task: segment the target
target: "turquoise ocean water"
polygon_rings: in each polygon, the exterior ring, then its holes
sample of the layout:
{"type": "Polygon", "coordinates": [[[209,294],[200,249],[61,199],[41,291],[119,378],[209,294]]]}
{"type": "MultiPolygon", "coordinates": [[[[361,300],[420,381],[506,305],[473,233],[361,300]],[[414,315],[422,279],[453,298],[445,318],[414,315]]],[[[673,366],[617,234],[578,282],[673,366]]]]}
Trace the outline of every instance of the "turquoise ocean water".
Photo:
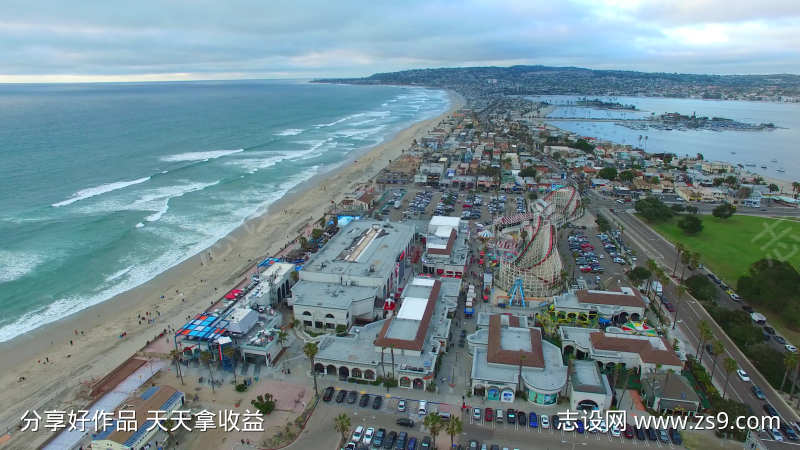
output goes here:
{"type": "Polygon", "coordinates": [[[0,85],[0,309],[0,342],[104,300],[144,282],[215,242],[249,217],[259,213],[293,187],[343,160],[348,153],[377,144],[414,122],[436,116],[449,108],[446,92],[416,88],[325,85],[288,81],[246,81],[234,82],[43,85],[0,85]]]}

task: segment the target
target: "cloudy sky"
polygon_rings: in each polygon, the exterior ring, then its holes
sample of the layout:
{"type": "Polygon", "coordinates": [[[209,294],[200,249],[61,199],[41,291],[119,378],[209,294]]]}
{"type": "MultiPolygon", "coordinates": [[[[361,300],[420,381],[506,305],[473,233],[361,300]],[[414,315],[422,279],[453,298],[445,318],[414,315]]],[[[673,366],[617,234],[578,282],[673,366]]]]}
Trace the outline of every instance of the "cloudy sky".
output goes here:
{"type": "Polygon", "coordinates": [[[519,0],[503,2],[472,0],[450,1],[429,0],[361,1],[301,0],[293,1],[257,0],[78,0],[3,0],[0,4],[0,82],[61,81],[110,81],[255,78],[303,78],[323,76],[364,76],[376,72],[428,67],[483,65],[541,64],[654,71],[706,73],[800,73],[800,0],[519,0]]]}

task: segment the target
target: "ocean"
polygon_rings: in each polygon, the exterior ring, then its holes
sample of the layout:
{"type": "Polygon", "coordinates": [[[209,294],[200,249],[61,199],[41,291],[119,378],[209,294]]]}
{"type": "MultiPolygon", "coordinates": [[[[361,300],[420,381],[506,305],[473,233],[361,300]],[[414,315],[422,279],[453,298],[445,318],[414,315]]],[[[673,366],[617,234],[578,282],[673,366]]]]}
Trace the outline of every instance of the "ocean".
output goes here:
{"type": "Polygon", "coordinates": [[[108,84],[0,85],[0,277],[0,342],[103,301],[145,282],[214,243],[250,217],[264,212],[268,206],[294,187],[317,174],[342,162],[349,153],[378,144],[414,122],[437,116],[449,108],[449,99],[445,91],[403,87],[314,84],[303,81],[256,81],[108,84]]]}
{"type": "Polygon", "coordinates": [[[548,123],[583,136],[593,137],[617,143],[637,146],[651,153],[670,152],[683,156],[702,153],[706,159],[746,165],[746,169],[758,174],[788,181],[800,181],[800,160],[797,156],[797,148],[800,143],[800,103],[787,103],[639,97],[596,97],[607,101],[611,100],[624,104],[634,104],[638,111],[608,110],[571,106],[579,96],[538,96],[529,99],[546,101],[558,106],[549,116],[548,123]],[[653,114],[657,115],[670,112],[710,117],[717,116],[755,124],[771,122],[780,128],[764,131],[660,130],[655,129],[637,130],[618,125],[613,122],[581,122],[559,121],[558,117],[616,119],[634,119],[653,114]],[[647,136],[646,142],[639,143],[639,135],[647,136]]]}

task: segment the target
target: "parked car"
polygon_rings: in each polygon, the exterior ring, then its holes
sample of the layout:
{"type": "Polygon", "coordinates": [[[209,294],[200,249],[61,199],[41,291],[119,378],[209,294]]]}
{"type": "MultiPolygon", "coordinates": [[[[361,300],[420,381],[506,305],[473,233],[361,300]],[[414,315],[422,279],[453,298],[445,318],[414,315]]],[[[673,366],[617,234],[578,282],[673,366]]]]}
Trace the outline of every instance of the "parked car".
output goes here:
{"type": "Polygon", "coordinates": [[[774,335],[774,338],[779,344],[784,345],[787,343],[785,339],[782,336],[778,335],[774,335]]]}
{"type": "Polygon", "coordinates": [[[763,408],[766,413],[771,416],[779,416],[778,412],[777,411],[771,404],[767,403],[763,405],[763,408]]]}
{"type": "Polygon", "coordinates": [[[407,427],[412,428],[414,425],[414,421],[408,418],[404,417],[403,418],[399,418],[396,420],[396,424],[398,425],[407,427]]]}
{"type": "Polygon", "coordinates": [[[323,401],[326,402],[330,402],[333,397],[335,390],[332,386],[330,386],[325,389],[323,396],[323,401]]]}
{"type": "Polygon", "coordinates": [[[740,369],[739,368],[736,372],[740,379],[744,382],[750,382],[750,380],[749,376],[744,370],[740,369]]]}
{"type": "Polygon", "coordinates": [[[386,430],[383,428],[379,428],[375,433],[375,434],[372,441],[372,447],[375,448],[380,448],[383,444],[386,434],[386,430]]]}
{"type": "Polygon", "coordinates": [[[770,432],[772,438],[776,441],[784,441],[783,436],[778,429],[771,429],[770,432]]]}
{"type": "Polygon", "coordinates": [[[682,439],[680,434],[678,430],[674,428],[670,428],[669,430],[670,440],[671,438],[673,444],[677,445],[681,445],[682,443],[682,439]]]}
{"type": "Polygon", "coordinates": [[[347,391],[343,390],[339,390],[336,394],[335,401],[337,403],[342,403],[344,400],[347,394],[347,391]]]}
{"type": "Polygon", "coordinates": [[[520,410],[521,411],[517,411],[517,424],[524,427],[527,423],[527,418],[525,412],[520,410]]]}
{"type": "Polygon", "coordinates": [[[370,445],[374,437],[375,429],[371,427],[366,429],[363,436],[362,440],[363,444],[364,444],[368,446],[370,445]]]}
{"type": "Polygon", "coordinates": [[[538,426],[537,414],[535,412],[531,411],[528,416],[529,420],[529,427],[532,428],[537,428],[538,426]]]}
{"type": "Polygon", "coordinates": [[[509,408],[506,412],[506,416],[505,418],[507,422],[507,423],[512,424],[516,423],[516,414],[515,410],[509,408]]]}
{"type": "Polygon", "coordinates": [[[473,419],[477,421],[480,421],[482,416],[481,417],[481,412],[480,408],[476,407],[474,408],[473,409],[473,419]]]}
{"type": "Polygon", "coordinates": [[[494,413],[493,408],[489,407],[485,407],[487,408],[484,408],[484,420],[487,422],[492,422],[494,419],[494,413]]]}
{"type": "Polygon", "coordinates": [[[353,433],[351,437],[351,441],[355,443],[359,443],[361,440],[364,434],[364,427],[360,425],[358,426],[357,426],[353,433]]]}
{"type": "Polygon", "coordinates": [[[370,398],[369,394],[365,394],[367,393],[363,394],[362,395],[359,401],[359,406],[362,407],[367,407],[369,404],[369,398],[370,398]]]}
{"type": "Polygon", "coordinates": [[[430,449],[431,447],[431,438],[428,436],[424,436],[421,442],[420,448],[424,450],[430,449]]]}
{"type": "Polygon", "coordinates": [[[356,391],[349,391],[347,394],[347,400],[346,398],[347,403],[351,404],[355,404],[357,397],[358,399],[358,395],[356,391]]]}
{"type": "Polygon", "coordinates": [[[791,344],[787,344],[786,343],[785,348],[788,352],[794,353],[798,351],[798,348],[795,346],[791,344]]]}
{"type": "Polygon", "coordinates": [[[634,435],[634,429],[632,425],[627,423],[623,431],[623,435],[624,435],[626,439],[633,439],[634,435]]]}
{"type": "Polygon", "coordinates": [[[658,430],[658,434],[659,440],[663,443],[669,443],[670,441],[669,436],[666,430],[664,429],[660,429],[658,430]]]}
{"type": "Polygon", "coordinates": [[[376,410],[381,408],[382,404],[382,399],[384,398],[380,395],[376,395],[373,399],[372,408],[376,410]]]}
{"type": "Polygon", "coordinates": [[[398,433],[396,442],[395,447],[396,450],[405,450],[406,444],[406,443],[408,436],[406,432],[402,432],[398,433]]]}
{"type": "Polygon", "coordinates": [[[545,429],[549,429],[550,427],[550,425],[548,417],[545,413],[540,416],[541,428],[545,429]]]}
{"type": "Polygon", "coordinates": [[[638,440],[645,440],[645,433],[643,429],[641,428],[635,428],[635,434],[638,440]]]}
{"type": "Polygon", "coordinates": [[[765,396],[763,392],[759,387],[754,384],[755,385],[752,385],[751,389],[756,398],[763,400],[765,399],[765,396]]]}
{"type": "Polygon", "coordinates": [[[658,439],[656,431],[651,427],[648,427],[646,430],[648,439],[651,441],[655,441],[658,439]]]}
{"type": "Polygon", "coordinates": [[[406,450],[416,450],[417,445],[417,441],[416,437],[411,437],[408,441],[408,443],[406,447],[406,450]]]}
{"type": "Polygon", "coordinates": [[[557,430],[561,429],[560,426],[560,419],[558,415],[556,414],[555,414],[551,416],[551,420],[553,425],[553,428],[557,430]]]}
{"type": "Polygon", "coordinates": [[[495,422],[498,423],[503,423],[504,421],[504,413],[502,409],[496,409],[495,412],[495,422]]]}
{"type": "Polygon", "coordinates": [[[405,412],[406,410],[406,401],[404,400],[399,400],[397,406],[398,412],[405,412]]]}
{"type": "Polygon", "coordinates": [[[583,434],[585,430],[585,426],[583,421],[582,419],[578,419],[575,424],[576,426],[576,430],[579,434],[583,434]]]}
{"type": "Polygon", "coordinates": [[[396,440],[397,434],[395,431],[390,431],[389,433],[383,441],[383,448],[386,449],[392,449],[394,446],[396,440]]]}

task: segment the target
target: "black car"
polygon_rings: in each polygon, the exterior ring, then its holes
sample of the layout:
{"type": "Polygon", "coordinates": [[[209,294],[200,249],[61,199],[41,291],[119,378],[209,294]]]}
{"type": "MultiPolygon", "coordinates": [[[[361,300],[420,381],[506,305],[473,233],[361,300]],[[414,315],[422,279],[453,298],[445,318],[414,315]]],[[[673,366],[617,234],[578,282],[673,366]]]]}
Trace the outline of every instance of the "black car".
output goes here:
{"type": "Polygon", "coordinates": [[[643,429],[641,428],[635,428],[635,433],[638,440],[645,440],[645,433],[643,429]]]}
{"type": "Polygon", "coordinates": [[[490,446],[490,450],[500,450],[499,446],[497,444],[493,444],[490,446]]]}
{"type": "Polygon", "coordinates": [[[375,448],[379,448],[382,446],[384,439],[386,435],[386,430],[383,428],[379,428],[375,433],[375,434],[372,440],[372,446],[375,448]]]}
{"type": "Polygon", "coordinates": [[[528,425],[527,421],[526,420],[527,418],[525,412],[521,411],[517,411],[517,421],[518,425],[524,427],[528,425]]]}
{"type": "Polygon", "coordinates": [[[560,429],[560,419],[558,415],[556,414],[555,414],[551,416],[551,420],[552,428],[556,430],[560,429]]]}
{"type": "Polygon", "coordinates": [[[403,417],[405,418],[399,418],[396,420],[396,424],[402,426],[408,427],[410,428],[414,426],[414,421],[408,418],[403,417]]]}
{"type": "Polygon", "coordinates": [[[774,335],[773,337],[775,341],[777,341],[779,344],[784,345],[786,344],[786,341],[784,337],[778,335],[774,335]]]}
{"type": "Polygon", "coordinates": [[[407,440],[408,436],[406,432],[400,432],[399,434],[398,432],[395,448],[398,450],[405,450],[407,440]]]}
{"type": "Polygon", "coordinates": [[[765,332],[771,335],[774,335],[775,333],[775,329],[769,326],[764,326],[763,329],[765,332]]]}
{"type": "Polygon", "coordinates": [[[646,429],[647,436],[650,441],[656,441],[658,438],[656,431],[651,427],[650,427],[646,429]]]}
{"type": "Polygon", "coordinates": [[[323,396],[323,401],[328,402],[332,400],[335,390],[333,387],[330,386],[325,389],[323,396]]]}
{"type": "Polygon", "coordinates": [[[675,428],[671,428],[670,427],[669,432],[670,440],[671,438],[673,444],[677,445],[681,445],[682,443],[682,439],[679,432],[675,428]]]}
{"type": "Polygon", "coordinates": [[[346,398],[347,403],[352,404],[354,404],[356,401],[358,397],[358,395],[356,391],[349,391],[347,394],[347,400],[346,398]]]}
{"type": "Polygon", "coordinates": [[[378,395],[373,398],[372,408],[378,410],[376,409],[380,409],[382,404],[382,399],[383,397],[379,395],[378,395]]]}
{"type": "Polygon", "coordinates": [[[777,416],[779,415],[776,409],[771,405],[767,403],[763,405],[763,408],[766,413],[771,416],[777,416]]]}
{"type": "Polygon", "coordinates": [[[386,437],[383,441],[383,448],[386,449],[392,449],[394,446],[397,435],[398,434],[394,431],[390,431],[386,437]]]}
{"type": "Polygon", "coordinates": [[[339,390],[336,394],[336,395],[335,399],[336,403],[342,403],[344,400],[347,394],[347,391],[343,390],[339,390]]]}
{"type": "Polygon", "coordinates": [[[748,313],[752,313],[754,311],[752,307],[748,305],[744,304],[746,305],[742,305],[741,309],[748,313]]]}
{"type": "Polygon", "coordinates": [[[360,407],[364,407],[368,406],[370,397],[369,394],[362,394],[362,395],[359,401],[359,405],[360,407]]]}
{"type": "Polygon", "coordinates": [[[512,409],[508,409],[506,412],[506,419],[508,424],[512,424],[516,423],[516,411],[512,409]]]}
{"type": "Polygon", "coordinates": [[[712,344],[711,345],[710,343],[705,345],[705,348],[708,353],[713,356],[715,355],[712,344]]]}

